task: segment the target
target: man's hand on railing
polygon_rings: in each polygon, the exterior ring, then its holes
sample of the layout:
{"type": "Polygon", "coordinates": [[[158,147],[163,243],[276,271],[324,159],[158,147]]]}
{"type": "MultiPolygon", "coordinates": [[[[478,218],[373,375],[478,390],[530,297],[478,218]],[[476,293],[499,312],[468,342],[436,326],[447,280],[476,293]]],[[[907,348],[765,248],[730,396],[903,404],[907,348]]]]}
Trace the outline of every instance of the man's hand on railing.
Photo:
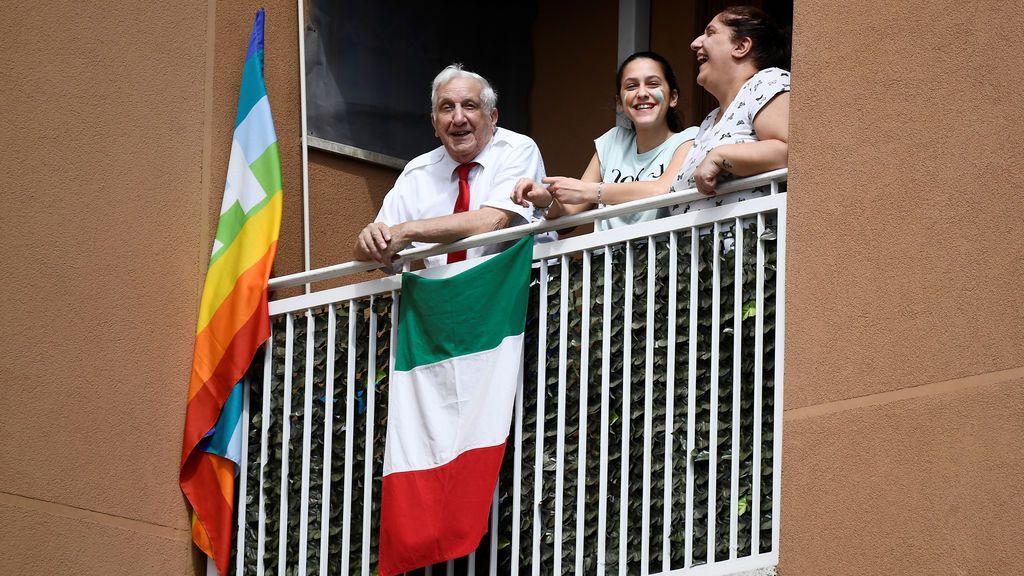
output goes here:
{"type": "Polygon", "coordinates": [[[386,224],[381,222],[375,222],[369,224],[359,233],[353,253],[354,260],[363,261],[373,260],[386,265],[391,264],[398,252],[408,246],[409,241],[402,239],[398,225],[394,230],[386,224]]]}

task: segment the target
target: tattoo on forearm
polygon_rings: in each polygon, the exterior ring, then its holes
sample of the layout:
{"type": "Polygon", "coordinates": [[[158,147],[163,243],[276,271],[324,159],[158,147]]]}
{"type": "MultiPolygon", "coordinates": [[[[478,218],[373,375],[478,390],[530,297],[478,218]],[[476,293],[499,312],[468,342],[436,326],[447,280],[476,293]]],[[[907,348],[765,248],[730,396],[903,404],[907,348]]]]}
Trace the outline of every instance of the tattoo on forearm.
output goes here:
{"type": "Polygon", "coordinates": [[[722,159],[720,163],[720,167],[725,170],[730,170],[733,166],[727,159],[723,158],[722,159]]]}

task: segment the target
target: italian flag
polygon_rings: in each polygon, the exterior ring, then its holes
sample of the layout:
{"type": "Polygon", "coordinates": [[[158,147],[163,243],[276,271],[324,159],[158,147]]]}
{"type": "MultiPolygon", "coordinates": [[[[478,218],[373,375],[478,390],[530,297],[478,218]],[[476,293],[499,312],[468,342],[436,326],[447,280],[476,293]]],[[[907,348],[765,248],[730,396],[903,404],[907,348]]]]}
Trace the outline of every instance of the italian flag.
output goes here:
{"type": "MultiPolygon", "coordinates": [[[[391,377],[386,444],[383,471],[379,573],[388,576],[466,555],[476,549],[486,531],[489,510],[510,427],[516,391],[522,380],[522,357],[533,242],[529,235],[511,248],[463,272],[438,279],[407,273],[403,275],[395,362],[391,377]]],[[[444,275],[450,267],[429,270],[444,275]]]]}

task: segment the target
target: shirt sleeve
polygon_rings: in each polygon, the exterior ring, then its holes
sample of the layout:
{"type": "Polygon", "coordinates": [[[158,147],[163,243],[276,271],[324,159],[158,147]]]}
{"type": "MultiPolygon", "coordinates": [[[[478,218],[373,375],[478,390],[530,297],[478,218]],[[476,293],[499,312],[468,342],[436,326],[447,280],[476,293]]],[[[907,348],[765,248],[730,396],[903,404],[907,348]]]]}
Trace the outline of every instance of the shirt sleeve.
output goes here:
{"type": "Polygon", "coordinates": [[[747,106],[749,119],[751,123],[763,107],[779,94],[790,90],[790,73],[779,68],[770,68],[761,71],[749,81],[753,83],[749,92],[747,106]]]}
{"type": "Polygon", "coordinates": [[[480,205],[497,208],[517,215],[521,218],[509,223],[515,225],[530,222],[533,214],[533,209],[515,204],[511,199],[512,191],[517,181],[524,176],[539,182],[543,179],[545,172],[542,158],[538,148],[531,138],[527,141],[511,148],[496,164],[496,173],[486,199],[480,205]]]}
{"type": "Polygon", "coordinates": [[[403,191],[409,184],[407,175],[404,171],[396,181],[393,187],[384,197],[381,208],[374,222],[382,222],[390,226],[407,221],[411,219],[405,206],[405,202],[403,191]]]}
{"type": "Polygon", "coordinates": [[[613,126],[612,128],[594,140],[595,152],[598,158],[600,170],[600,176],[602,181],[610,179],[606,172],[610,166],[614,166],[621,163],[621,158],[616,152],[628,147],[628,138],[624,138],[625,130],[617,126],[613,126]]]}

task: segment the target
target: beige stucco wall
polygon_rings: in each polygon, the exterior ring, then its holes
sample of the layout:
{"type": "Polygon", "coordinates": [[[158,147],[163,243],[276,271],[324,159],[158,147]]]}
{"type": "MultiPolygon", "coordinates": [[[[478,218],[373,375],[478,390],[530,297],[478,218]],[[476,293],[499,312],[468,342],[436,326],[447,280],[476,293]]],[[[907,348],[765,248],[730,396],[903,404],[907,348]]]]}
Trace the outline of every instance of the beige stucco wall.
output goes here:
{"type": "MultiPolygon", "coordinates": [[[[787,317],[782,556],[783,575],[1023,573],[1021,500],[1013,497],[1024,467],[1020,449],[1024,375],[1024,316],[1018,302],[1022,280],[1020,219],[1024,206],[1013,180],[1022,167],[1021,70],[1015,64],[1024,45],[1015,28],[1024,18],[1020,3],[908,2],[860,6],[811,0],[796,4],[787,317]]],[[[302,228],[295,4],[291,2],[90,3],[88,7],[47,1],[8,3],[0,34],[5,63],[0,69],[0,170],[4,199],[0,240],[6,272],[0,299],[5,330],[0,331],[0,574],[194,574],[196,566],[176,474],[197,301],[223,186],[243,54],[255,8],[267,6],[267,77],[282,152],[286,200],[276,275],[302,269],[302,228]]],[[[310,171],[314,267],[346,258],[355,231],[373,215],[395,171],[312,151],[310,171]]],[[[612,117],[603,95],[614,67],[603,56],[587,74],[602,128],[612,117]]],[[[552,153],[549,165],[573,175],[587,157],[567,148],[552,153]]],[[[656,45],[665,39],[663,25],[652,32],[656,45]]]]}
{"type": "Polygon", "coordinates": [[[294,1],[217,3],[210,1],[124,3],[102,0],[88,4],[8,1],[0,29],[4,65],[0,67],[0,159],[4,206],[0,219],[4,280],[0,289],[0,367],[0,574],[194,574],[197,566],[189,538],[187,508],[176,483],[188,377],[200,289],[220,205],[245,49],[256,7],[266,5],[268,86],[283,153],[286,206],[276,273],[296,271],[302,266],[296,22],[294,1]]]}
{"type": "Polygon", "coordinates": [[[1017,494],[1024,471],[1024,388],[1024,313],[1019,303],[1024,277],[1024,237],[1020,234],[1024,203],[1017,181],[1024,161],[1020,55],[1024,47],[1018,28],[1024,14],[1020,2],[877,2],[869,10],[857,3],[796,1],[791,135],[786,348],[786,379],[781,558],[781,574],[1018,574],[1024,572],[1024,556],[1018,544],[1024,537],[1024,504],[1017,494]]]}

